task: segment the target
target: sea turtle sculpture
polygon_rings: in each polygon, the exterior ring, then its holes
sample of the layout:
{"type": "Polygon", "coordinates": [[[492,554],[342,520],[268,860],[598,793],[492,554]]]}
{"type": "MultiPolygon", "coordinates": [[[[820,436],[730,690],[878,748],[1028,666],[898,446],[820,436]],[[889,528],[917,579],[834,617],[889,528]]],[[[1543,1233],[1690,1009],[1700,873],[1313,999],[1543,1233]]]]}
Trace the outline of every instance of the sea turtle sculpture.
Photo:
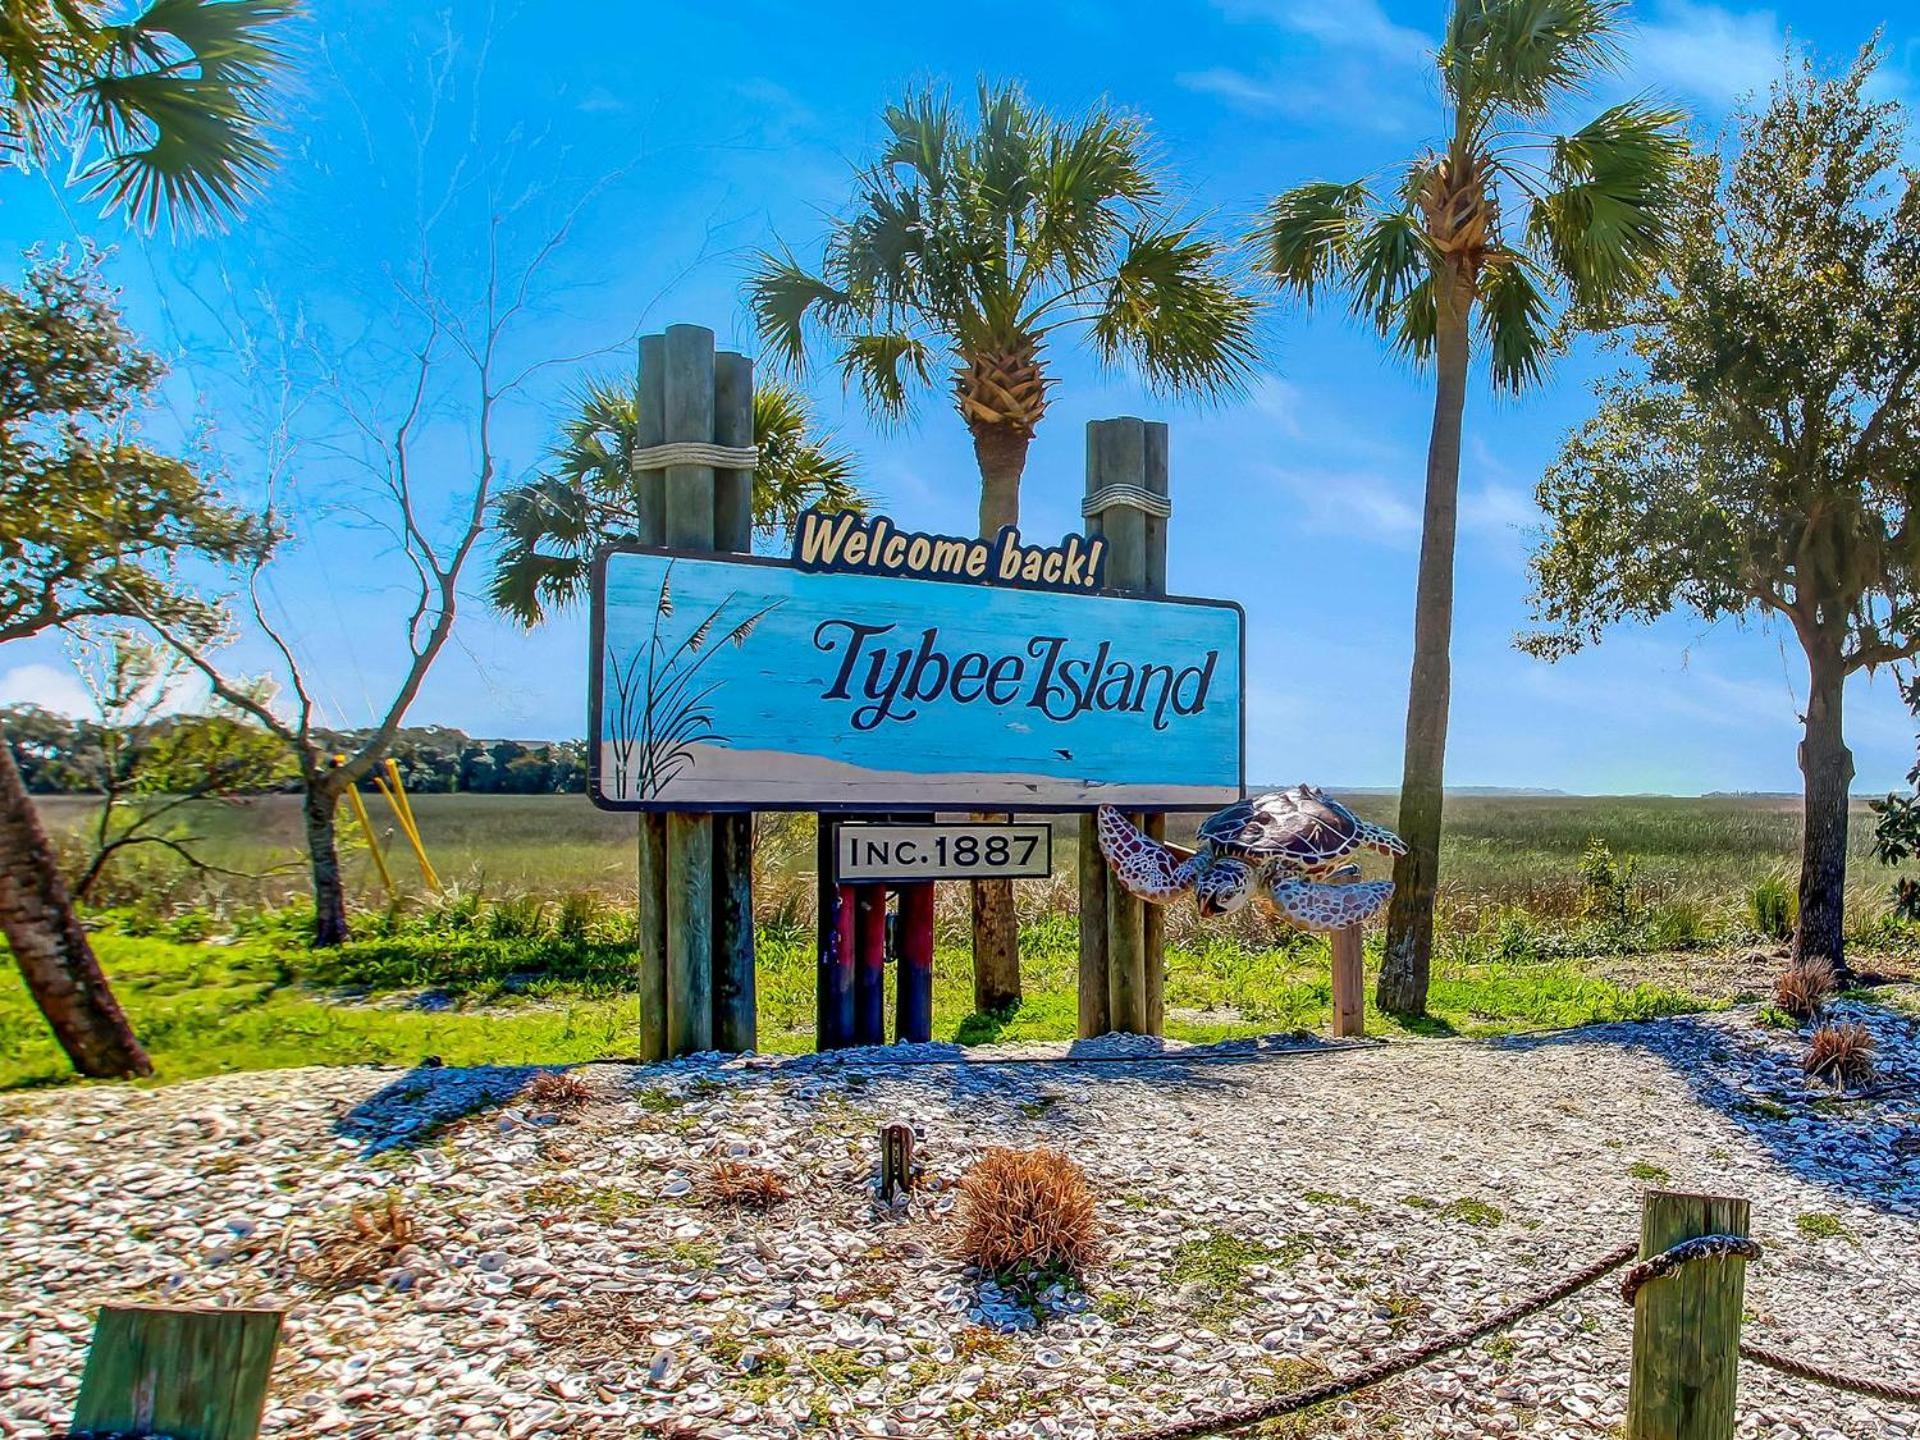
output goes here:
{"type": "Polygon", "coordinates": [[[1171,846],[1147,836],[1114,807],[1102,806],[1097,814],[1100,849],[1124,888],[1151,903],[1164,904],[1191,890],[1202,918],[1228,914],[1254,899],[1300,928],[1329,932],[1365,922],[1385,908],[1394,890],[1391,881],[1358,882],[1359,867],[1340,863],[1360,848],[1397,856],[1406,852],[1406,843],[1392,831],[1361,819],[1317,788],[1306,784],[1246,798],[1211,815],[1198,827],[1198,851],[1171,846]]]}

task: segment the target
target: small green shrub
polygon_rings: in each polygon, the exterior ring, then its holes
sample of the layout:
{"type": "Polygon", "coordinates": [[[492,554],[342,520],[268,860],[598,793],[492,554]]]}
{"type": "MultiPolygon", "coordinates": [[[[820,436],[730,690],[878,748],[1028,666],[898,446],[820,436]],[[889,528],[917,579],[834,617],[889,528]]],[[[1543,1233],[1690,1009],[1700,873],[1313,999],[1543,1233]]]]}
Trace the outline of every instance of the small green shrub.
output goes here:
{"type": "Polygon", "coordinates": [[[1637,857],[1630,855],[1616,857],[1605,840],[1592,835],[1579,862],[1579,873],[1584,888],[1582,908],[1586,916],[1611,931],[1624,932],[1636,926],[1640,910],[1637,857]]]}
{"type": "Polygon", "coordinates": [[[1854,1240],[1853,1234],[1838,1216],[1827,1212],[1806,1212],[1797,1216],[1795,1221],[1796,1227],[1803,1236],[1812,1239],[1839,1239],[1854,1240]]]}
{"type": "Polygon", "coordinates": [[[1669,1172],[1663,1167],[1644,1161],[1635,1161],[1628,1166],[1628,1173],[1631,1178],[1650,1184],[1665,1184],[1670,1178],[1669,1172]]]}
{"type": "Polygon", "coordinates": [[[582,941],[588,939],[594,932],[603,912],[602,902],[595,892],[588,890],[573,890],[566,893],[560,898],[552,932],[559,940],[582,941]]]}
{"type": "Polygon", "coordinates": [[[1700,904],[1690,899],[1676,898],[1667,901],[1656,907],[1649,918],[1647,928],[1648,938],[1655,947],[1663,949],[1684,950],[1696,948],[1708,936],[1709,928],[1704,909],[1700,904]]]}
{"type": "Polygon", "coordinates": [[[485,931],[490,938],[507,940],[536,938],[543,935],[546,906],[542,898],[532,894],[519,894],[495,903],[487,913],[485,931]]]}

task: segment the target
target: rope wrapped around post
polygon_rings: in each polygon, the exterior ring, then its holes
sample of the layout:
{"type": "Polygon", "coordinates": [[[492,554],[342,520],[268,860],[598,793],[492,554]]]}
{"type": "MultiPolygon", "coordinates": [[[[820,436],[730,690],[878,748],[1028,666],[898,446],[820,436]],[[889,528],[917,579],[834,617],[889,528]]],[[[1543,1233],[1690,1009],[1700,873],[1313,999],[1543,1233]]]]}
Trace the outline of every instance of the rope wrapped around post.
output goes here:
{"type": "Polygon", "coordinates": [[[650,446],[637,451],[632,458],[629,469],[636,471],[660,470],[680,466],[698,466],[721,470],[751,470],[758,466],[758,450],[753,447],[737,447],[697,441],[677,441],[650,446]]]}
{"type": "Polygon", "coordinates": [[[1731,1256],[1757,1261],[1764,1254],[1759,1243],[1747,1237],[1727,1235],[1707,1235],[1684,1241],[1633,1266],[1622,1279],[1620,1290],[1623,1301],[1631,1307],[1641,1288],[1649,1281],[1669,1275],[1690,1261],[1731,1256]]]}

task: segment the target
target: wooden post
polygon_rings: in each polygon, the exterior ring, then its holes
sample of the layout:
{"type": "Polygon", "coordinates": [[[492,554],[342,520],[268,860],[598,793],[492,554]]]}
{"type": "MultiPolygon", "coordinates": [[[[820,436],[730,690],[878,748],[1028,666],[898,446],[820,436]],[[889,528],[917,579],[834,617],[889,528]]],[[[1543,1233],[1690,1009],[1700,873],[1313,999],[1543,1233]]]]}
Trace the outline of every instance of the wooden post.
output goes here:
{"type": "Polygon", "coordinates": [[[160,1434],[175,1440],[254,1440],[258,1436],[282,1317],[278,1310],[184,1308],[130,1305],[103,1306],[95,1326],[71,1428],[75,1434],[160,1434]]]}
{"type": "MultiPolygon", "coordinates": [[[[1079,1029],[1083,1037],[1111,1031],[1160,1035],[1164,1026],[1164,917],[1113,883],[1103,870],[1089,814],[1082,823],[1079,1029]]],[[[1165,593],[1166,516],[1160,513],[1168,493],[1168,434],[1166,424],[1123,417],[1088,423],[1084,511],[1088,533],[1106,540],[1105,583],[1109,590],[1142,594],[1165,593]]],[[[1134,816],[1135,822],[1164,838],[1164,817],[1134,816]]]]}
{"type": "MultiPolygon", "coordinates": [[[[670,1056],[711,1049],[713,1044],[713,818],[707,814],[669,812],[666,825],[666,867],[667,1041],[670,1056]]],[[[702,327],[676,324],[665,331],[664,370],[665,441],[712,441],[714,421],[714,335],[702,327]]],[[[715,512],[714,471],[706,465],[673,465],[665,471],[665,529],[667,546],[705,551],[713,549],[715,512]]]]}
{"type": "MultiPolygon", "coordinates": [[[[740,1053],[757,1049],[757,1006],[752,888],[753,816],[749,811],[716,816],[713,823],[713,1045],[724,1052],[740,1053]]],[[[744,448],[753,446],[753,362],[741,354],[721,351],[715,358],[713,441],[719,445],[744,448]]],[[[714,542],[718,551],[750,553],[752,540],[751,469],[714,472],[714,542]]]]}
{"type": "Polygon", "coordinates": [[[1098,845],[1092,812],[1078,816],[1077,862],[1079,882],[1078,1035],[1084,1039],[1108,1034],[1114,1027],[1111,1018],[1106,920],[1110,874],[1098,845]]]}
{"type": "Polygon", "coordinates": [[[883,1126],[881,1132],[881,1199],[889,1204],[912,1191],[914,1163],[914,1132],[909,1124],[895,1122],[883,1126]]]}
{"type": "Polygon", "coordinates": [[[1349,926],[1329,934],[1331,956],[1334,1034],[1338,1039],[1364,1036],[1364,983],[1362,929],[1358,926],[1349,926]]]}
{"type": "Polygon", "coordinates": [[[832,1036],[829,1049],[856,1044],[857,895],[854,886],[835,886],[834,891],[834,922],[829,947],[830,965],[823,1000],[830,1013],[828,1032],[832,1036]]]}
{"type": "Polygon", "coordinates": [[[855,888],[854,1043],[862,1045],[885,1045],[885,980],[887,893],[885,885],[869,884],[855,888]]]}
{"type": "Polygon", "coordinates": [[[896,1041],[904,1043],[925,1043],[932,1039],[935,888],[931,881],[900,886],[896,925],[899,937],[899,958],[896,973],[896,1041]]]}
{"type": "MultiPolygon", "coordinates": [[[[665,882],[667,855],[664,814],[648,813],[639,816],[637,858],[638,862],[637,985],[639,996],[638,1053],[643,1060],[660,1060],[668,1057],[665,882]]],[[[643,449],[663,443],[665,435],[664,394],[665,335],[649,335],[640,339],[638,353],[636,445],[643,449]]],[[[665,543],[665,471],[657,469],[638,471],[634,474],[640,541],[658,546],[665,543]]]]}
{"type": "MultiPolygon", "coordinates": [[[[1636,1296],[1626,1440],[1730,1440],[1734,1433],[1745,1261],[1737,1256],[1690,1261],[1671,1275],[1646,1282],[1636,1296]]],[[[1749,1235],[1749,1203],[1741,1199],[1652,1191],[1645,1195],[1640,1256],[1646,1259],[1686,1240],[1714,1234],[1749,1235]]]]}
{"type": "Polygon", "coordinates": [[[1107,888],[1107,916],[1108,1001],[1112,1030],[1130,1034],[1145,1033],[1146,1008],[1144,903],[1117,884],[1110,882],[1107,888]]]}

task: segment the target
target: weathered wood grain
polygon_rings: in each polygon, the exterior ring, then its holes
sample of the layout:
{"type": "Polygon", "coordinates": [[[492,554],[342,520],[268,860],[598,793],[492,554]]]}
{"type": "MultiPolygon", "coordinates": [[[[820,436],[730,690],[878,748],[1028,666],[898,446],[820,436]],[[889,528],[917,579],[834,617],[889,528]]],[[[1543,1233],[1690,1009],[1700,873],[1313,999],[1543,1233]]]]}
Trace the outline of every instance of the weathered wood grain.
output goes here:
{"type": "MultiPolygon", "coordinates": [[[[1746,1261],[1736,1256],[1691,1261],[1672,1274],[1644,1284],[1635,1301],[1626,1440],[1731,1440],[1734,1430],[1746,1261]]],[[[1647,1258],[1686,1240],[1713,1234],[1748,1236],[1750,1218],[1746,1199],[1651,1191],[1644,1198],[1640,1257],[1647,1258]]]]}
{"type": "Polygon", "coordinates": [[[254,1440],[258,1435],[282,1317],[278,1310],[189,1308],[108,1304],[98,1316],[71,1428],[74,1433],[164,1434],[174,1440],[254,1440]]]}

